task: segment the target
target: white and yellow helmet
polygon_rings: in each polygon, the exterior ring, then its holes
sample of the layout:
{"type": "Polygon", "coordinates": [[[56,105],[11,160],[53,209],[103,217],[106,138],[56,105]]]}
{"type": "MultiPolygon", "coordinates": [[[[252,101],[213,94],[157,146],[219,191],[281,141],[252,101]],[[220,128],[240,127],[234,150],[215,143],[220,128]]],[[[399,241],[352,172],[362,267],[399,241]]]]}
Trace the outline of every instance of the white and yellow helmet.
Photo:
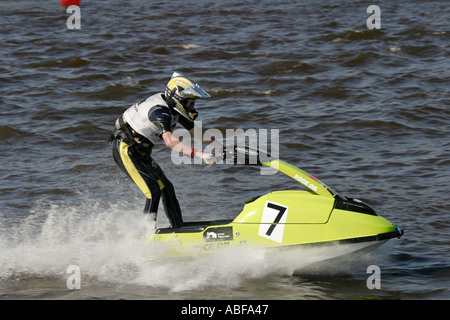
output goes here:
{"type": "Polygon", "coordinates": [[[199,113],[195,110],[195,103],[196,99],[210,98],[211,96],[205,91],[196,83],[188,78],[176,72],[174,72],[170,80],[167,85],[165,92],[166,99],[170,106],[187,119],[192,121],[196,119],[199,113]]]}

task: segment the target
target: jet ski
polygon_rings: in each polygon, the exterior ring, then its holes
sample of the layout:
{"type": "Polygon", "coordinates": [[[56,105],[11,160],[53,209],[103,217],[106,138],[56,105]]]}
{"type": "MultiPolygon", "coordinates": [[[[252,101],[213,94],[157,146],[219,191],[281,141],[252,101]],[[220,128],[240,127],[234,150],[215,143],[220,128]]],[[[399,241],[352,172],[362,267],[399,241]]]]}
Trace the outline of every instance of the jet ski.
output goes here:
{"type": "Polygon", "coordinates": [[[404,233],[399,227],[377,214],[372,207],[360,200],[343,196],[310,174],[282,160],[278,159],[263,162],[259,159],[268,159],[266,153],[264,158],[259,150],[234,146],[231,150],[225,151],[223,157],[229,162],[231,153],[232,164],[254,165],[273,168],[293,179],[300,186],[299,190],[290,190],[276,191],[249,199],[245,204],[242,210],[234,219],[209,221],[187,222],[180,228],[158,228],[147,240],[147,244],[159,241],[169,241],[185,247],[195,247],[207,251],[233,246],[250,245],[265,248],[319,248],[332,246],[340,249],[327,252],[333,257],[359,252],[369,252],[392,238],[400,238],[404,233]]]}

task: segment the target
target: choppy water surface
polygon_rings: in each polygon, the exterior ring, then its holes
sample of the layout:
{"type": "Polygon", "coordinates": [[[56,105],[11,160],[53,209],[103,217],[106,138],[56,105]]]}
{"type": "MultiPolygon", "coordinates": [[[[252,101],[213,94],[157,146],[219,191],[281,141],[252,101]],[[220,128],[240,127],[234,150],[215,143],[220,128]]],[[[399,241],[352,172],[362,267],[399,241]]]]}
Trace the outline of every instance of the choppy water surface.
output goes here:
{"type": "MultiPolygon", "coordinates": [[[[0,130],[1,145],[0,220],[0,297],[4,299],[77,299],[81,298],[132,299],[449,299],[449,224],[450,161],[449,46],[448,4],[444,1],[416,1],[376,2],[381,9],[381,30],[368,30],[366,25],[368,1],[327,1],[300,3],[293,1],[106,1],[82,1],[80,30],[66,29],[67,12],[55,1],[1,1],[0,130]],[[203,126],[223,129],[279,129],[281,158],[313,174],[343,194],[359,198],[371,204],[383,216],[405,229],[405,236],[356,261],[318,267],[308,266],[309,253],[305,251],[301,260],[286,256],[274,262],[266,252],[225,251],[192,259],[164,259],[165,246],[144,246],[143,240],[152,228],[141,214],[145,200],[138,189],[115,166],[107,140],[115,120],[125,108],[141,98],[162,90],[174,69],[190,75],[212,94],[213,99],[197,104],[203,126]],[[381,290],[368,290],[366,267],[375,264],[381,268],[381,290]],[[79,265],[82,276],[81,290],[67,290],[68,265],[79,265]]],[[[172,165],[168,151],[156,146],[154,155],[175,186],[186,220],[233,218],[247,199],[270,191],[298,187],[284,176],[261,176],[258,169],[220,165],[208,168],[200,166],[172,165]]]]}

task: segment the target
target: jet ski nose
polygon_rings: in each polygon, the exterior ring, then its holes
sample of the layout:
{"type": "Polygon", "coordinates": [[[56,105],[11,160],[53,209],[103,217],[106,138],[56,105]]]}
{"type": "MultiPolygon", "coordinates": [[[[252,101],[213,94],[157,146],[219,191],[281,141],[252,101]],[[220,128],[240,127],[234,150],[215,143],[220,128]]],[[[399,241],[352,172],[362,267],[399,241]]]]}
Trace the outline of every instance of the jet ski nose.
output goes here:
{"type": "Polygon", "coordinates": [[[400,227],[396,226],[395,228],[398,233],[397,238],[399,239],[403,236],[404,232],[400,227]]]}

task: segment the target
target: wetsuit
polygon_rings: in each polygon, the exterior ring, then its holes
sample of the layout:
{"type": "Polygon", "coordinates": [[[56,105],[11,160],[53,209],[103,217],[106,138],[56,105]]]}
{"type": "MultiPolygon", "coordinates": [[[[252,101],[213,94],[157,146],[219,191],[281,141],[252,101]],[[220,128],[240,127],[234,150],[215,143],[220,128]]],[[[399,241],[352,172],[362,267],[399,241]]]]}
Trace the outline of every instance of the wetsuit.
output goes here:
{"type": "Polygon", "coordinates": [[[126,110],[122,116],[116,122],[116,127],[111,137],[113,145],[113,156],[116,163],[140,189],[147,196],[144,212],[152,214],[155,221],[160,199],[162,197],[165,212],[172,227],[180,227],[183,223],[181,211],[172,183],[168,180],[160,167],[151,156],[152,149],[155,144],[162,140],[162,134],[168,131],[172,132],[178,122],[188,130],[194,128],[194,123],[175,113],[166,102],[164,94],[160,93],[138,102],[126,110]]]}

